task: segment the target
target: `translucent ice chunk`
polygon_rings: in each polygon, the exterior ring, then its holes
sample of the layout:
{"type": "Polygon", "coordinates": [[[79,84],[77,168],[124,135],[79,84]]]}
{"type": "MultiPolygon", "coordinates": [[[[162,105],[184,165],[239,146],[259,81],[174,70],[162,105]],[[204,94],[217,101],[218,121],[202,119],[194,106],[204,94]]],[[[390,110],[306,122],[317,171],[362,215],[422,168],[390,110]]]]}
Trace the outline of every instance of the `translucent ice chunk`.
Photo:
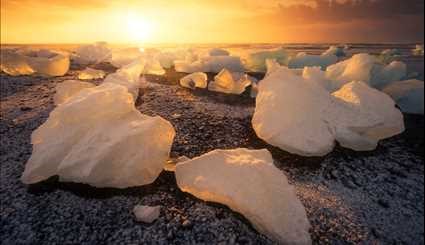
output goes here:
{"type": "Polygon", "coordinates": [[[198,73],[193,73],[184,77],[180,80],[180,85],[184,87],[192,89],[199,88],[207,88],[208,84],[208,79],[207,74],[200,72],[196,72],[198,73]]]}
{"type": "Polygon", "coordinates": [[[205,201],[221,203],[246,217],[259,232],[264,234],[273,240],[281,244],[312,244],[309,232],[310,224],[304,207],[297,197],[294,189],[289,183],[284,173],[274,166],[271,154],[266,150],[234,149],[236,150],[216,150],[189,161],[177,164],[175,173],[178,186],[182,191],[187,192],[205,201]]]}

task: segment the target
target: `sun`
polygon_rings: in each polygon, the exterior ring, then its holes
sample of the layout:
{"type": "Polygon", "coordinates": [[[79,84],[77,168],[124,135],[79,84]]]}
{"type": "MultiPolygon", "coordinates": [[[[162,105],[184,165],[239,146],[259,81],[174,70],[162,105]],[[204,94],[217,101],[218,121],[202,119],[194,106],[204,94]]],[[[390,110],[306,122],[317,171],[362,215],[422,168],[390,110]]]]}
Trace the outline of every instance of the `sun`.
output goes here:
{"type": "Polygon", "coordinates": [[[148,41],[152,39],[152,35],[154,30],[154,26],[152,22],[146,19],[145,19],[141,16],[133,13],[129,13],[126,18],[126,23],[127,33],[130,40],[134,42],[144,42],[148,41]]]}

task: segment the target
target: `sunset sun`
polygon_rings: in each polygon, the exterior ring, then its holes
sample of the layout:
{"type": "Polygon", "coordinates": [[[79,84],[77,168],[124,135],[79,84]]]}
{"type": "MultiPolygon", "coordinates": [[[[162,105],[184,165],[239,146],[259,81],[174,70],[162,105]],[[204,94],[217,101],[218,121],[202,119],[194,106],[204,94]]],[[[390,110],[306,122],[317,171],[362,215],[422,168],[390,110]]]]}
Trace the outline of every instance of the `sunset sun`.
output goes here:
{"type": "Polygon", "coordinates": [[[154,24],[150,21],[146,19],[139,15],[132,13],[131,13],[127,15],[126,20],[126,29],[129,41],[136,42],[144,42],[149,41],[152,37],[154,30],[154,24]]]}

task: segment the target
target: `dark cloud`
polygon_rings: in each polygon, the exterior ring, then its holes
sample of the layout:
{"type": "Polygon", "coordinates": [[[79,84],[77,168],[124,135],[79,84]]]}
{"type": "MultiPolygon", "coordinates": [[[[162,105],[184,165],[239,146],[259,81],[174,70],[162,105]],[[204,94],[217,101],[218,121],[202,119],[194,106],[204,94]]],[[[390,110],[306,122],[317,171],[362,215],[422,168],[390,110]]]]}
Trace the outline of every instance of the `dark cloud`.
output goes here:
{"type": "Polygon", "coordinates": [[[333,23],[346,22],[354,20],[374,20],[394,18],[399,18],[400,16],[411,15],[424,16],[424,0],[346,0],[348,1],[335,0],[331,1],[327,0],[316,0],[315,6],[308,6],[301,3],[288,6],[280,4],[279,7],[279,13],[286,21],[297,21],[298,24],[308,24],[320,22],[331,22],[333,23]]]}

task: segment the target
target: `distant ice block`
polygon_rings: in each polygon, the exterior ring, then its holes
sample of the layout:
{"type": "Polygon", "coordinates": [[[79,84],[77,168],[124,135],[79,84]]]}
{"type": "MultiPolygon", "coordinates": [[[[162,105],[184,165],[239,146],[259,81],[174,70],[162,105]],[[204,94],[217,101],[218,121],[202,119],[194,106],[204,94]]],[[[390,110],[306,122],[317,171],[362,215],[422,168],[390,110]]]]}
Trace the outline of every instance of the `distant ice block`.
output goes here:
{"type": "Polygon", "coordinates": [[[387,49],[383,51],[382,51],[378,59],[384,63],[389,63],[396,60],[396,59],[402,55],[402,52],[400,50],[396,49],[387,49]]]}
{"type": "Polygon", "coordinates": [[[405,81],[400,81],[394,82],[385,87],[382,91],[391,96],[396,102],[403,112],[413,114],[419,114],[424,115],[424,82],[417,80],[407,80],[405,81]]]}
{"type": "Polygon", "coordinates": [[[36,73],[43,75],[50,76],[61,76],[65,75],[68,71],[70,66],[70,60],[68,56],[65,56],[61,54],[58,54],[54,56],[49,58],[47,57],[28,57],[28,63],[36,73]]]}
{"type": "Polygon", "coordinates": [[[47,121],[34,131],[31,137],[33,152],[25,167],[21,180],[26,184],[33,184],[45,180],[54,175],[59,175],[60,181],[82,183],[97,187],[125,188],[145,185],[153,182],[161,173],[168,158],[175,132],[171,124],[160,117],[150,117],[142,114],[135,108],[133,99],[125,87],[115,84],[107,83],[96,87],[84,89],[68,101],[56,107],[51,113],[47,121]]]}
{"type": "Polygon", "coordinates": [[[417,56],[424,56],[424,46],[422,45],[416,45],[416,48],[413,50],[412,51],[413,54],[417,56]]]}
{"type": "Polygon", "coordinates": [[[55,105],[59,105],[65,103],[74,96],[84,89],[88,88],[92,88],[96,86],[95,85],[91,83],[79,81],[77,80],[67,80],[58,84],[56,87],[56,93],[54,96],[54,103],[55,105]]]}
{"type": "Polygon", "coordinates": [[[277,49],[261,51],[258,51],[250,53],[246,59],[245,64],[246,69],[253,72],[266,72],[267,69],[266,64],[266,60],[274,60],[278,63],[282,65],[286,65],[288,64],[290,55],[289,54],[285,49],[281,48],[277,49]]]}
{"type": "Polygon", "coordinates": [[[226,69],[233,72],[243,72],[244,68],[241,61],[239,57],[227,56],[206,56],[208,57],[203,57],[198,60],[194,62],[189,62],[185,60],[181,60],[175,61],[175,70],[178,72],[188,73],[203,72],[219,73],[221,70],[226,69]]]}
{"type": "Polygon", "coordinates": [[[210,56],[229,56],[230,54],[227,50],[216,48],[209,50],[209,52],[208,52],[210,56]]]}
{"type": "Polygon", "coordinates": [[[294,187],[289,184],[287,178],[283,172],[274,166],[273,159],[270,153],[266,150],[234,149],[236,150],[216,150],[189,161],[177,164],[175,173],[178,187],[183,191],[187,192],[205,201],[220,203],[226,205],[233,210],[241,214],[250,221],[255,229],[280,244],[293,244],[306,245],[311,244],[311,238],[309,233],[310,225],[305,209],[295,193],[294,187]]]}
{"type": "Polygon", "coordinates": [[[83,80],[104,79],[102,78],[104,78],[106,74],[104,71],[100,70],[94,69],[87,67],[87,68],[79,73],[78,78],[78,79],[83,80]]]}
{"type": "Polygon", "coordinates": [[[192,89],[199,88],[207,88],[208,84],[208,77],[206,73],[201,72],[197,72],[186,76],[181,79],[180,80],[180,85],[184,87],[192,89]]]}
{"type": "Polygon", "coordinates": [[[127,48],[114,50],[112,51],[111,64],[116,67],[119,68],[123,67],[130,64],[143,57],[143,54],[140,48],[133,47],[131,48],[127,48]]]}
{"type": "Polygon", "coordinates": [[[74,61],[78,64],[85,65],[92,64],[96,64],[109,61],[111,57],[111,50],[105,42],[96,42],[98,43],[87,45],[83,45],[79,47],[76,49],[76,53],[74,57],[74,61]]]}
{"type": "Polygon", "coordinates": [[[330,46],[328,50],[327,50],[321,55],[326,56],[333,56],[333,55],[338,57],[344,57],[346,56],[345,49],[337,46],[330,46]]]}
{"type": "Polygon", "coordinates": [[[320,68],[325,69],[329,66],[338,62],[338,57],[332,54],[328,55],[310,55],[303,52],[300,53],[298,53],[296,57],[294,57],[289,60],[288,67],[294,69],[308,67],[322,67],[320,68]]]}
{"type": "Polygon", "coordinates": [[[8,74],[13,76],[24,75],[29,75],[35,73],[45,76],[62,76],[66,74],[69,69],[70,63],[69,56],[45,50],[39,51],[31,51],[9,50],[1,50],[1,70],[8,74]]]}
{"type": "Polygon", "coordinates": [[[368,54],[357,54],[351,58],[328,67],[326,71],[326,76],[333,84],[333,88],[338,89],[349,82],[356,81],[361,81],[366,83],[375,88],[381,88],[390,83],[396,81],[398,81],[407,76],[407,66],[401,62],[393,62],[386,66],[380,62],[379,62],[377,58],[368,54]]]}
{"type": "Polygon", "coordinates": [[[209,83],[208,88],[211,91],[219,92],[223,93],[232,94],[242,94],[245,90],[247,87],[251,85],[252,81],[249,76],[243,73],[233,73],[226,69],[224,69],[216,76],[214,81],[209,83]]]}
{"type": "Polygon", "coordinates": [[[253,127],[259,137],[269,143],[291,153],[308,156],[322,156],[331,152],[335,144],[335,140],[345,147],[361,151],[372,150],[376,148],[378,141],[401,133],[404,129],[403,115],[396,109],[394,101],[387,95],[361,82],[352,82],[345,85],[332,95],[319,84],[312,82],[294,74],[291,70],[282,66],[278,71],[272,73],[259,83],[259,93],[256,100],[256,106],[254,116],[252,121],[253,127]]]}
{"type": "Polygon", "coordinates": [[[0,54],[0,69],[7,74],[12,76],[27,75],[33,74],[35,72],[33,68],[28,64],[27,59],[24,55],[18,54],[16,51],[12,50],[5,49],[1,49],[0,54]]]}

